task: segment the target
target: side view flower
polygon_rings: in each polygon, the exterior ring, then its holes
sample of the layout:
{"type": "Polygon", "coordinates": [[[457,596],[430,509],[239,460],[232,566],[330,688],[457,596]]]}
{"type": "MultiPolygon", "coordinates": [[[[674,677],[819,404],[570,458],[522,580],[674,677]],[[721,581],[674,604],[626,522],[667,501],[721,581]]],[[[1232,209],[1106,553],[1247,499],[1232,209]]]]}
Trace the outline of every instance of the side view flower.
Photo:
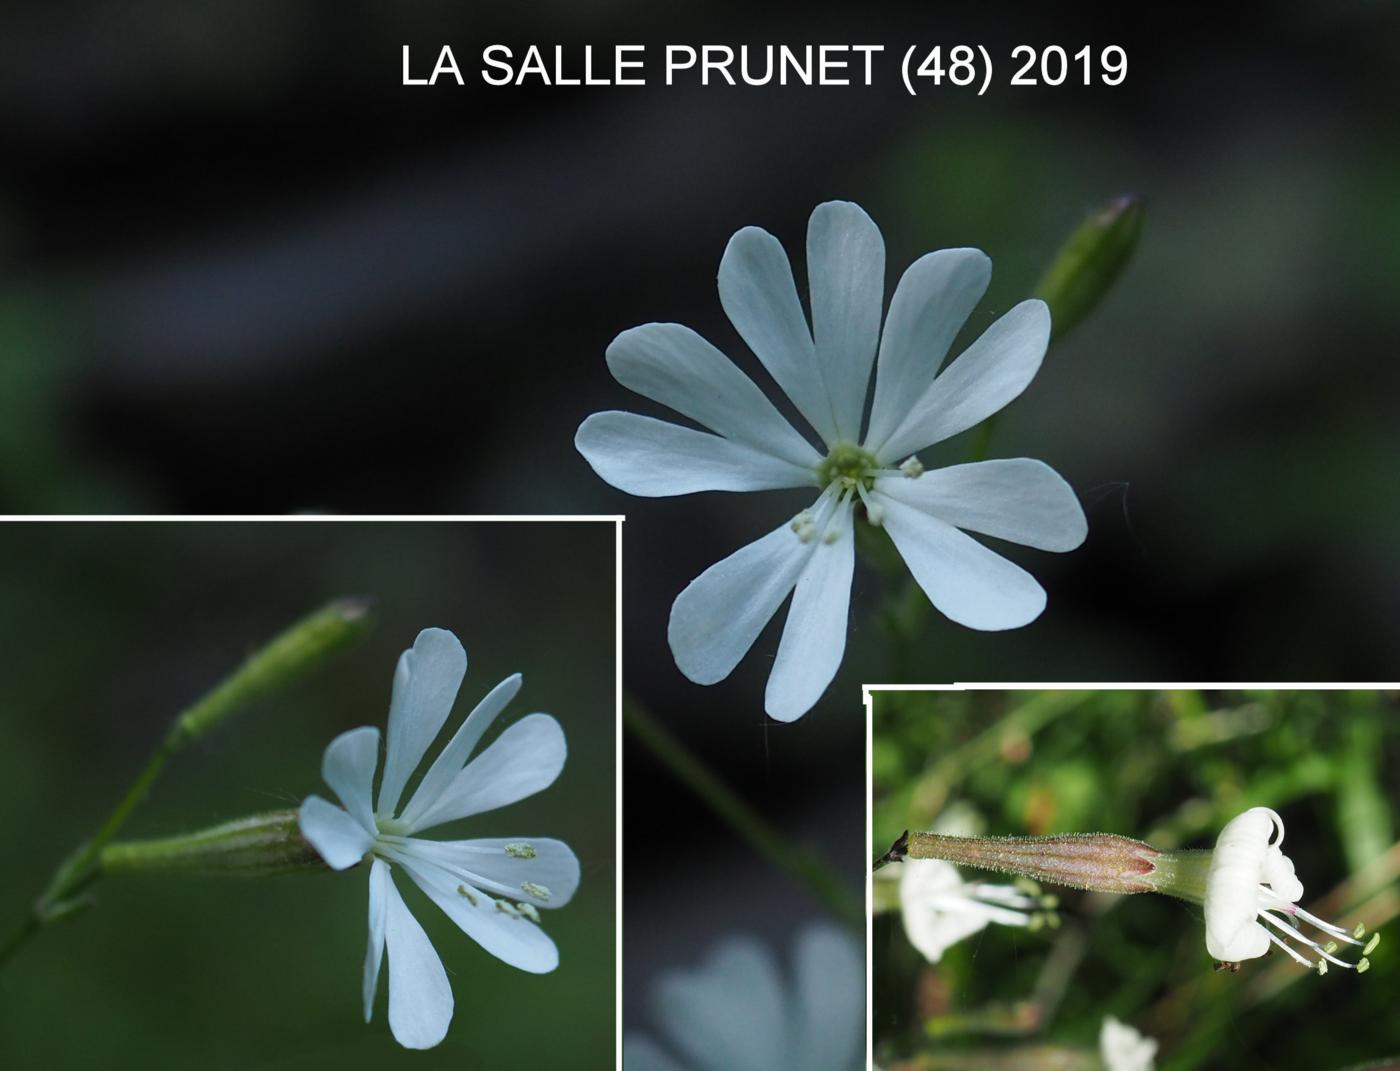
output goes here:
{"type": "Polygon", "coordinates": [[[1304,892],[1292,861],[1280,851],[1285,832],[1281,817],[1271,809],[1256,806],[1234,818],[1222,829],[1210,859],[1204,897],[1207,951],[1221,963],[1232,964],[1264,955],[1274,944],[1300,964],[1326,974],[1327,963],[1364,972],[1370,966],[1367,958],[1380,941],[1378,932],[1363,942],[1364,926],[1351,932],[1319,918],[1298,906],[1304,892]],[[1362,957],[1355,964],[1335,956],[1340,941],[1362,949],[1362,957]],[[1305,925],[1319,932],[1320,942],[1307,935],[1301,927],[1305,925]]]}
{"type": "Polygon", "coordinates": [[[910,943],[930,962],[938,962],[949,947],[979,932],[991,924],[1034,929],[1059,921],[1053,913],[1056,899],[1041,894],[1034,887],[965,880],[953,864],[934,859],[909,859],[889,870],[897,870],[898,904],[903,928],[910,943]]]}
{"type": "Polygon", "coordinates": [[[791,974],[785,979],[775,958],[764,946],[751,939],[736,936],[719,943],[696,969],[663,975],[653,996],[654,1020],[664,1036],[664,1045],[643,1034],[629,1032],[624,1039],[624,1066],[629,1071],[856,1071],[864,1062],[865,976],[862,950],[844,932],[820,924],[801,931],[795,943],[791,974]]]}
{"type": "Polygon", "coordinates": [[[492,955],[513,966],[535,973],[551,972],[558,964],[557,947],[539,926],[539,909],[562,907],[572,898],[579,881],[579,863],[570,848],[558,840],[529,836],[449,841],[426,840],[419,835],[434,827],[511,804],[550,786],[562,769],[567,752],[562,729],[552,716],[535,712],[510,725],[485,751],[467,761],[483,734],[521,688],[520,674],[505,678],[480,701],[427,770],[405,806],[400,806],[407,784],[447,719],[466,671],[467,655],[452,632],[427,628],[399,659],[393,683],[383,770],[376,801],[372,787],[378,766],[380,732],[370,726],[338,735],[325,750],[321,774],[343,805],[338,807],[313,794],[304,801],[298,813],[301,831],[330,867],[340,871],[369,860],[369,939],[363,978],[364,1014],[370,1021],[382,962],[387,949],[389,982],[389,1025],[398,1042],[408,1048],[429,1048],[443,1040],[453,1015],[454,999],[442,962],[397,889],[392,872],[396,867],[426,894],[459,928],[492,955]]]}
{"type": "Polygon", "coordinates": [[[1147,1037],[1130,1025],[1121,1022],[1112,1016],[1106,1016],[1102,1024],[1099,1039],[1099,1052],[1105,1071],[1153,1071],[1158,1044],[1155,1039],[1147,1037]]]}
{"type": "Polygon", "coordinates": [[[728,676],[790,594],[792,601],[766,691],[765,710],[780,721],[797,719],[815,704],[832,680],[845,652],[857,516],[885,529],[917,581],[940,612],[968,628],[999,630],[1024,626],[1042,613],[1046,593],[1028,573],[965,533],[973,532],[1050,551],[1069,551],[1082,543],[1088,527],[1078,501],[1066,482],[1044,463],[1022,457],[925,470],[916,453],[974,426],[1021,394],[1040,366],[1051,333],[1048,306],[1036,299],[1017,304],[940,373],[939,366],[989,283],[991,260],[978,249],[950,249],[925,254],[907,269],[895,290],[882,329],[885,259],[883,236],[855,203],[827,202],[812,212],[806,241],[812,319],[809,327],[786,254],[776,237],[750,226],[731,237],[718,276],[721,304],[736,329],[821,442],[819,448],[784,418],[756,384],[696,332],[677,324],[649,323],[621,333],[607,349],[608,367],[620,384],[709,429],[704,431],[626,412],[594,413],[579,427],[575,445],[603,480],[642,497],[800,487],[817,492],[810,507],[702,573],[674,600],[668,637],[678,666],[693,682],[710,685],[728,676]],[[873,400],[865,417],[872,367],[875,371],[873,400]]]}
{"type": "Polygon", "coordinates": [[[1304,892],[1291,859],[1281,853],[1284,831],[1283,819],[1270,808],[1254,807],[1233,818],[1222,828],[1213,850],[1161,851],[1141,841],[1113,834],[1065,834],[1037,837],[969,837],[930,832],[905,833],[875,864],[875,869],[906,860],[935,859],[1085,890],[1126,894],[1157,892],[1203,905],[1207,951],[1224,967],[1236,970],[1242,961],[1261,957],[1275,945],[1299,964],[1325,975],[1330,964],[1364,973],[1379,942],[1379,932],[1367,938],[1364,924],[1350,930],[1326,921],[1298,906],[1304,892]],[[1360,950],[1355,962],[1338,956],[1342,943],[1360,950]]]}

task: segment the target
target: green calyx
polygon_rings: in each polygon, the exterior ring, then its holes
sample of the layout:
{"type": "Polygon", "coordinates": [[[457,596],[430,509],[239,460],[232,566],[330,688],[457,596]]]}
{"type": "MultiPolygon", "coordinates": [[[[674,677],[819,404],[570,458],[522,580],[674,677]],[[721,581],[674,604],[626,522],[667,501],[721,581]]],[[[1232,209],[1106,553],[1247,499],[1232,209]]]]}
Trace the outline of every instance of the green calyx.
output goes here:
{"type": "Polygon", "coordinates": [[[216,876],[237,876],[260,877],[305,870],[325,870],[326,866],[319,854],[300,832],[297,811],[287,810],[252,816],[189,834],[161,839],[111,843],[100,852],[99,865],[102,872],[137,871],[179,872],[216,876]]]}
{"type": "Polygon", "coordinates": [[[842,483],[845,489],[854,490],[858,485],[867,491],[872,489],[879,464],[874,455],[858,446],[848,443],[837,443],[818,467],[817,472],[819,482],[824,488],[838,482],[842,483]]]}

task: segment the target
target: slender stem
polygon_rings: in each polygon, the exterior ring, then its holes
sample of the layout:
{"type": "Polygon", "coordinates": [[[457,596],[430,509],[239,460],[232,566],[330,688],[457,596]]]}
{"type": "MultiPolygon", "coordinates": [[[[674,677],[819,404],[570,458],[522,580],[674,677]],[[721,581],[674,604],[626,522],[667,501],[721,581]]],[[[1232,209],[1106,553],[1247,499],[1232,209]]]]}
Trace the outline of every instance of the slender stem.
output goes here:
{"type": "Polygon", "coordinates": [[[129,788],[92,837],[82,843],[59,865],[42,895],[35,901],[28,919],[0,949],[0,968],[42,927],[73,914],[88,905],[78,896],[100,876],[99,860],[102,852],[145,798],[172,756],[248,704],[285,686],[365,634],[371,622],[368,600],[352,598],[333,601],[276,636],[217,686],[179,714],[129,788]]]}
{"type": "Polygon", "coordinates": [[[864,907],[820,858],[796,845],[772,827],[633,699],[624,701],[623,716],[625,728],[718,816],[764,857],[806,887],[834,915],[864,937],[864,907]]]}
{"type": "Polygon", "coordinates": [[[0,966],[6,962],[31,938],[38,932],[42,924],[37,914],[31,914],[25,921],[0,947],[0,966]]]}

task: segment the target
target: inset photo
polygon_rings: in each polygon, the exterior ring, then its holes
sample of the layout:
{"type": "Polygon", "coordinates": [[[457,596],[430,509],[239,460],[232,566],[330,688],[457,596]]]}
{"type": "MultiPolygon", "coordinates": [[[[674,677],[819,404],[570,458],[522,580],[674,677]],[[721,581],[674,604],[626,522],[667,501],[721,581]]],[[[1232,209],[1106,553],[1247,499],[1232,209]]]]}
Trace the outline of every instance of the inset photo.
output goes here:
{"type": "Polygon", "coordinates": [[[1400,1039],[1394,1007],[1400,969],[1392,944],[1400,900],[1400,692],[1386,688],[1134,687],[1071,689],[976,687],[866,689],[871,728],[871,990],[873,1059],[885,1071],[1219,1071],[1255,1067],[1307,1071],[1394,1067],[1400,1039]]]}
{"type": "Polygon", "coordinates": [[[616,1056],[618,920],[619,519],[399,520],[312,519],[11,521],[0,525],[0,638],[5,654],[0,694],[6,736],[0,767],[10,818],[0,836],[6,867],[0,905],[0,1067],[286,1068],[487,1067],[612,1067],[616,1056]]]}

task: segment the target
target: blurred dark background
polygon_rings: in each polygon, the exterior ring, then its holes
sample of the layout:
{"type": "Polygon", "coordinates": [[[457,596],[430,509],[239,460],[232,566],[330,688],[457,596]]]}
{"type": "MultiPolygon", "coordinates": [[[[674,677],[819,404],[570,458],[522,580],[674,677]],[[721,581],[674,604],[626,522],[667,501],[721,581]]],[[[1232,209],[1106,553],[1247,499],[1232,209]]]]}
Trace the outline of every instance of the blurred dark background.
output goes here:
{"type": "MultiPolygon", "coordinates": [[[[1400,148],[1394,135],[1400,14],[1385,2],[1255,3],[1146,14],[1124,6],[676,3],[411,4],[147,0],[136,6],[70,2],[7,12],[0,48],[0,494],[5,509],[627,512],[626,669],[630,690],[786,831],[824,849],[856,885],[864,868],[858,683],[890,673],[873,575],[857,571],[850,652],[827,701],[792,727],[766,723],[758,700],[777,637],[770,631],[731,680],[706,691],[680,678],[663,639],[669,603],[689,579],[796,507],[771,494],[636,501],[599,482],[571,446],[576,424],[598,408],[647,407],[609,379],[602,353],[618,331],[649,320],[680,320],[747,361],[717,302],[714,271],[731,232],[757,222],[798,253],[811,207],[833,196],[859,200],[886,234],[890,279],[927,249],[975,244],[992,255],[996,274],[969,336],[1026,294],[1066,233],[1107,197],[1136,191],[1150,203],[1137,258],[1098,312],[1052,352],[1035,384],[1001,419],[992,455],[1042,457],[1079,490],[1091,519],[1088,545],[1066,556],[1018,552],[1051,594],[1044,617],[1012,635],[980,635],[935,620],[911,670],[921,680],[1386,678],[1400,607],[1393,460],[1398,451],[1395,281],[1400,273],[1400,148]],[[875,88],[402,88],[400,46],[422,57],[451,42],[465,68],[485,44],[745,43],[883,43],[882,76],[875,88]],[[1011,89],[1009,51],[1017,44],[1123,45],[1130,73],[1121,87],[1011,89]],[[912,42],[985,44],[999,62],[985,97],[948,87],[909,98],[892,62],[912,42]]],[[[643,754],[627,755],[629,859],[628,990],[647,988],[655,964],[689,961],[718,931],[746,927],[773,933],[775,946],[812,906],[748,855],[643,754]],[[685,850],[653,848],[678,829],[685,850]]]]}
{"type": "Polygon", "coordinates": [[[570,748],[564,771],[550,788],[517,804],[442,828],[440,839],[540,834],[564,839],[582,862],[578,897],[543,920],[562,952],[556,972],[532,976],[495,961],[403,880],[398,885],[450,972],[457,1010],[445,1043],[430,1053],[409,1055],[394,1042],[387,1025],[385,974],[372,1025],[363,1023],[360,991],[368,921],[366,870],[242,880],[131,874],[98,883],[96,907],[35,937],[0,974],[0,1065],[9,1068],[381,1068],[409,1060],[422,1067],[611,1067],[616,999],[614,526],[609,524],[425,524],[312,522],[198,524],[12,523],[0,525],[1,783],[9,819],[1,832],[0,935],[8,938],[59,862],[113,809],[176,714],[229,674],[257,647],[334,597],[373,595],[377,621],[366,639],[280,694],[259,702],[179,754],[121,834],[129,838],[170,836],[257,813],[296,807],[308,793],[330,795],[319,776],[323,749],[336,734],[360,725],[384,726],[396,659],[424,626],[448,627],[460,637],[470,660],[448,732],[497,681],[518,670],[525,683],[486,740],[533,710],[558,717],[570,748]]]}

